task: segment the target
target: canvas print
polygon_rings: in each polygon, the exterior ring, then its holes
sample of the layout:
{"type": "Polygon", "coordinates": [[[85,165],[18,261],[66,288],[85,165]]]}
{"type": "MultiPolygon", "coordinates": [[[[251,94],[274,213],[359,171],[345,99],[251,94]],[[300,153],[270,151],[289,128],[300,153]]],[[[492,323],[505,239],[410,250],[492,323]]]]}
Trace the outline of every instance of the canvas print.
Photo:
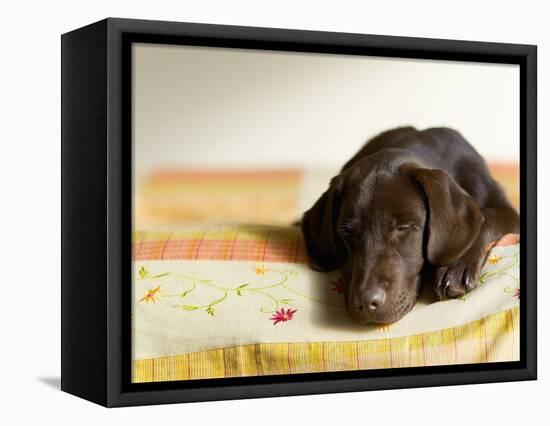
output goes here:
{"type": "Polygon", "coordinates": [[[132,382],[138,383],[501,362],[519,360],[519,138],[519,66],[514,65],[142,43],[132,43],[132,130],[132,382]]]}

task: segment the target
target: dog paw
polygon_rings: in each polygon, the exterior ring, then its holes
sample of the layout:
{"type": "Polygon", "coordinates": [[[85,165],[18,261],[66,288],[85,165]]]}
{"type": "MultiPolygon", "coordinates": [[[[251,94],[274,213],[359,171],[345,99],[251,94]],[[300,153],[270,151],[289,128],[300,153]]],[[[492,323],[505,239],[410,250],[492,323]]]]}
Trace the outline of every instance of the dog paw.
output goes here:
{"type": "Polygon", "coordinates": [[[450,298],[455,298],[463,296],[477,287],[481,268],[483,261],[483,257],[481,256],[474,260],[469,260],[466,258],[462,258],[451,264],[437,268],[434,275],[433,287],[436,294],[441,301],[450,298]]]}

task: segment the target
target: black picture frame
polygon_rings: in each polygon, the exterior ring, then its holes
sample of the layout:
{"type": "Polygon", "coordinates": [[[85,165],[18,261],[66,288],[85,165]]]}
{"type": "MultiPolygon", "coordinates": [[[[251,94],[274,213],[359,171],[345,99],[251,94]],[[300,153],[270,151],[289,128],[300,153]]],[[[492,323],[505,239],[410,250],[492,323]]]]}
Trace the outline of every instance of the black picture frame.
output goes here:
{"type": "Polygon", "coordinates": [[[496,382],[536,379],[537,309],[536,301],[537,217],[536,185],[537,117],[537,48],[532,45],[509,44],[246,27],[109,18],[62,35],[62,348],[62,390],[107,407],[292,395],[496,382]],[[514,362],[289,375],[139,384],[130,384],[131,180],[131,116],[130,47],[133,42],[192,45],[392,57],[516,64],[520,65],[520,177],[521,239],[520,361],[514,362]]]}

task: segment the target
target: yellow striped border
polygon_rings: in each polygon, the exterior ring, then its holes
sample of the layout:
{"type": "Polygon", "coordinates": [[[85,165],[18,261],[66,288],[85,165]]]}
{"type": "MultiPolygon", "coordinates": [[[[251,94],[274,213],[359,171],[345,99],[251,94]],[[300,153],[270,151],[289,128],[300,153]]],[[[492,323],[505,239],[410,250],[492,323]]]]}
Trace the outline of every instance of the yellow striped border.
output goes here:
{"type": "Polygon", "coordinates": [[[458,327],[406,337],[366,341],[342,342],[272,343],[246,345],[150,359],[134,360],[132,382],[137,383],[218,378],[323,372],[444,365],[513,361],[519,360],[519,307],[487,316],[477,321],[458,327]]]}

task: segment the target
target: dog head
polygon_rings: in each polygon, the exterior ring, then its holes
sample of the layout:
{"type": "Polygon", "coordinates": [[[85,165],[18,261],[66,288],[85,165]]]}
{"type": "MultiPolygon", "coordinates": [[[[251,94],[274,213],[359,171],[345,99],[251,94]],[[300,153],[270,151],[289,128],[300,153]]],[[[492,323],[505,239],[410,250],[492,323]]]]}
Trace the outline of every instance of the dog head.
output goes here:
{"type": "Polygon", "coordinates": [[[421,288],[421,274],[425,265],[447,265],[461,257],[476,238],[484,218],[475,202],[446,171],[425,168],[418,162],[387,149],[360,160],[331,180],[329,188],[303,217],[302,227],[311,267],[321,271],[340,269],[346,284],[345,298],[348,311],[352,318],[361,323],[390,323],[399,320],[414,306],[421,288]]]}

